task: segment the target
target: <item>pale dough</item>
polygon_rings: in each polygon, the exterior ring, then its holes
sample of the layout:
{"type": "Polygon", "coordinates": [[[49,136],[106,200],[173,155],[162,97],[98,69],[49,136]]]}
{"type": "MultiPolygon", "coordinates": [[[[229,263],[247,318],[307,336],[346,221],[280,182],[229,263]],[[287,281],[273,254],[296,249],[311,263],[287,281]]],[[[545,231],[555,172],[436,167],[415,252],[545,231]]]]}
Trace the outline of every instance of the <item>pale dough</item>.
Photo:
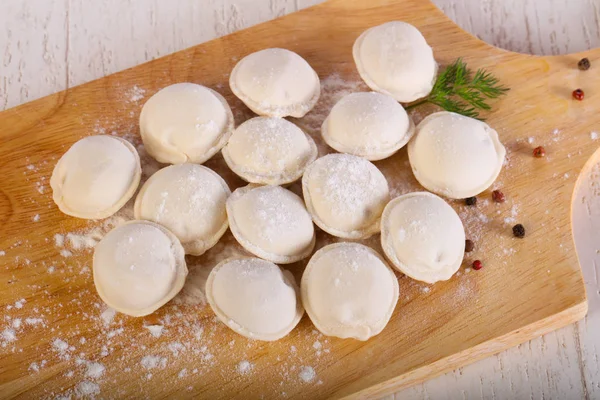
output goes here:
{"type": "Polygon", "coordinates": [[[406,103],[414,101],[426,96],[431,92],[436,78],[437,70],[437,64],[433,56],[433,51],[417,28],[405,22],[397,21],[392,21],[371,28],[362,33],[355,42],[353,48],[353,55],[359,74],[368,86],[375,91],[390,95],[398,101],[406,103]]]}
{"type": "Polygon", "coordinates": [[[62,212],[75,217],[89,219],[100,219],[109,217],[118,211],[134,194],[139,184],[141,176],[140,158],[135,148],[127,141],[115,136],[101,135],[86,137],[73,144],[69,150],[60,158],[53,171],[50,181],[54,201],[62,212]]]}
{"type": "Polygon", "coordinates": [[[249,338],[266,341],[274,341],[286,336],[299,322],[304,312],[300,298],[300,294],[294,278],[288,271],[283,270],[273,263],[259,258],[242,257],[228,259],[221,262],[211,271],[206,284],[206,294],[208,302],[219,319],[230,328],[236,332],[249,338]]]}
{"type": "Polygon", "coordinates": [[[172,299],[182,288],[188,272],[184,256],[184,251],[178,239],[164,227],[149,221],[130,221],[110,231],[95,247],[93,259],[93,273],[95,286],[100,297],[108,305],[118,311],[131,316],[138,317],[150,314],[172,299]]]}
{"type": "Polygon", "coordinates": [[[292,192],[279,186],[257,186],[252,184],[234,191],[227,202],[227,211],[230,228],[234,236],[241,245],[252,254],[270,261],[282,264],[293,263],[309,256],[314,247],[316,238],[313,224],[301,198],[292,192]]]}
{"type": "Polygon", "coordinates": [[[140,116],[140,133],[146,149],[149,154],[161,163],[176,164],[188,162],[201,164],[208,160],[225,145],[233,130],[234,122],[233,115],[229,106],[223,96],[211,89],[194,83],[179,83],[165,87],[152,96],[143,106],[140,116]]]}
{"type": "Polygon", "coordinates": [[[427,117],[417,126],[415,135],[408,146],[408,154],[413,173],[420,184],[430,191],[454,199],[460,199],[474,196],[482,192],[492,185],[498,176],[502,168],[506,153],[505,148],[499,140],[497,132],[481,121],[454,113],[444,111],[432,114],[427,117]]]}
{"type": "Polygon", "coordinates": [[[309,64],[299,55],[291,51],[279,48],[269,48],[248,55],[238,62],[231,73],[229,82],[232,92],[254,112],[258,115],[276,117],[285,117],[290,116],[298,118],[302,117],[314,107],[318,100],[320,93],[320,84],[319,77],[309,64]]]}
{"type": "Polygon", "coordinates": [[[395,307],[399,296],[399,287],[396,276],[381,256],[369,247],[356,243],[336,243],[324,247],[315,253],[309,262],[304,272],[301,283],[301,289],[303,304],[310,318],[319,331],[328,336],[366,340],[380,333],[388,323],[395,307]]]}
{"type": "Polygon", "coordinates": [[[160,170],[150,177],[142,187],[135,201],[134,214],[136,219],[150,220],[166,227],[179,238],[187,254],[200,255],[216,244],[227,229],[228,225],[225,203],[231,192],[225,181],[216,173],[203,165],[185,163],[166,167],[160,170]]]}
{"type": "Polygon", "coordinates": [[[332,235],[343,238],[356,239],[367,238],[380,231],[380,218],[384,208],[390,198],[388,184],[384,175],[370,162],[360,157],[346,154],[329,154],[313,162],[306,170],[302,180],[303,194],[306,205],[316,225],[332,235]]]}
{"type": "Polygon", "coordinates": [[[414,192],[395,198],[386,206],[382,217],[381,240],[382,247],[387,257],[398,270],[414,279],[432,284],[438,281],[450,279],[459,268],[463,260],[465,247],[465,235],[463,225],[459,217],[452,207],[441,198],[431,193],[425,192],[414,192]]]}
{"type": "Polygon", "coordinates": [[[391,96],[375,92],[359,92],[347,95],[337,102],[324,122],[321,129],[322,136],[326,143],[337,151],[363,157],[372,161],[379,160],[389,157],[405,145],[414,134],[414,124],[402,106],[391,96]]]}
{"type": "Polygon", "coordinates": [[[318,152],[316,145],[312,138],[294,124],[282,118],[262,117],[256,117],[246,121],[236,128],[228,143],[222,150],[223,157],[232,171],[245,180],[252,183],[278,185],[290,183],[300,178],[304,172],[306,166],[316,159],[318,152]]]}

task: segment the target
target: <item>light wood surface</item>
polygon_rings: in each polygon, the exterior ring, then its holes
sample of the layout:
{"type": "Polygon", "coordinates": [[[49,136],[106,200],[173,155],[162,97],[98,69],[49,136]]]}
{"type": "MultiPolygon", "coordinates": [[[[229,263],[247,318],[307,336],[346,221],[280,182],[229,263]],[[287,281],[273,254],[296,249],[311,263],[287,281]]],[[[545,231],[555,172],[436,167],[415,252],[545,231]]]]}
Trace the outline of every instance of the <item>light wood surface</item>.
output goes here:
{"type": "MultiPolygon", "coordinates": [[[[172,82],[188,80],[212,86],[224,94],[237,111],[238,123],[250,115],[223,85],[236,58],[263,47],[285,46],[304,56],[325,80],[335,72],[347,82],[359,81],[351,60],[351,44],[364,28],[392,19],[403,19],[418,26],[435,49],[437,59],[444,65],[460,54],[473,66],[487,66],[513,89],[487,120],[496,128],[509,151],[508,163],[498,183],[510,199],[504,206],[481,202],[477,209],[491,220],[478,235],[478,255],[486,265],[483,271],[467,273],[426,290],[406,278],[399,278],[404,296],[384,333],[367,343],[329,339],[328,355],[303,354],[302,365],[313,366],[319,380],[308,385],[296,379],[285,381],[282,389],[273,374],[291,345],[307,349],[313,344],[312,326],[306,318],[289,338],[271,345],[248,343],[214,322],[209,309],[180,306],[162,310],[156,318],[180,311],[182,336],[190,335],[185,323],[202,321],[216,336],[214,366],[198,377],[184,377],[174,385],[163,384],[192,360],[174,357],[165,369],[155,370],[143,389],[131,374],[123,373],[126,365],[135,364],[147,351],[159,350],[160,340],[147,340],[140,320],[120,318],[125,335],[115,336],[112,345],[119,350],[102,357],[108,380],[129,393],[199,395],[213,398],[275,396],[285,391],[287,397],[341,397],[352,394],[375,395],[400,388],[493,353],[581,318],[586,311],[585,294],[569,228],[569,207],[574,179],[594,148],[580,145],[595,122],[593,88],[581,104],[570,99],[573,86],[598,87],[598,77],[576,70],[577,56],[546,58],[527,57],[494,49],[459,30],[429,3],[415,2],[332,2],[200,46],[0,114],[3,128],[0,158],[17,173],[4,176],[0,219],[3,223],[1,248],[7,248],[1,279],[8,287],[0,296],[1,304],[8,305],[24,297],[28,307],[64,304],[65,309],[58,315],[49,314],[47,323],[56,329],[52,335],[71,342],[84,333],[88,354],[101,354],[96,337],[103,332],[81,315],[97,301],[89,275],[77,276],[66,286],[63,279],[55,282],[43,273],[41,264],[61,256],[44,240],[59,229],[72,230],[87,223],[62,216],[50,203],[49,195],[40,196],[31,180],[50,174],[53,162],[76,139],[91,133],[98,119],[118,120],[117,132],[134,131],[139,104],[128,102],[124,93],[136,85],[150,94],[172,82]],[[522,240],[512,238],[504,219],[511,216],[510,204],[519,206],[519,220],[528,227],[528,236],[522,240]],[[254,364],[252,376],[228,376],[220,365],[236,365],[245,345],[249,348],[243,355],[254,364]],[[547,158],[533,159],[527,137],[546,140],[547,158]],[[36,212],[42,216],[32,232],[30,219],[36,212]],[[137,338],[135,351],[126,351],[130,338],[137,338]],[[13,261],[18,256],[30,260],[29,267],[13,261]],[[42,167],[30,173],[26,167],[33,163],[42,167]],[[344,14],[345,18],[329,23],[333,17],[344,14]],[[223,350],[234,339],[233,351],[223,350]],[[147,347],[142,354],[139,341],[147,347]],[[26,244],[13,246],[20,239],[26,244]]],[[[74,382],[63,377],[68,364],[65,360],[32,376],[25,368],[53,339],[34,330],[17,341],[24,351],[3,353],[0,392],[12,396],[29,389],[28,396],[68,389],[74,382]]],[[[397,194],[417,187],[405,162],[404,152],[377,164],[392,182],[397,194]]],[[[295,121],[316,136],[314,119],[295,121]]],[[[456,209],[469,220],[471,211],[455,201],[456,209]]],[[[70,262],[89,263],[89,253],[70,262]]],[[[467,232],[481,225],[467,222],[467,232]]],[[[218,169],[219,159],[210,165],[218,169]]]]}

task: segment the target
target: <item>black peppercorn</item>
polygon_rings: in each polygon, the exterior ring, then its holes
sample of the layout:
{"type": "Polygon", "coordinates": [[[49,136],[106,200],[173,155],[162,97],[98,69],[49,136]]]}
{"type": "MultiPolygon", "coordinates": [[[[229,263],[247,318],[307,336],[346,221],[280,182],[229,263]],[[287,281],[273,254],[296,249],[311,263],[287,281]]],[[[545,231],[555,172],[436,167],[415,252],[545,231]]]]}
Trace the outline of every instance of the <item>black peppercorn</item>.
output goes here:
{"type": "Polygon", "coordinates": [[[518,224],[514,226],[513,225],[512,231],[513,229],[513,235],[518,238],[523,238],[525,235],[525,229],[523,225],[522,224],[518,224]]]}
{"type": "Polygon", "coordinates": [[[582,58],[577,64],[579,69],[583,71],[587,70],[590,68],[591,64],[588,58],[582,58]]]}
{"type": "Polygon", "coordinates": [[[474,196],[465,199],[465,203],[467,206],[471,206],[476,205],[477,201],[477,198],[474,196]]]}
{"type": "Polygon", "coordinates": [[[470,252],[474,250],[474,242],[471,240],[467,239],[465,242],[465,252],[470,252]]]}

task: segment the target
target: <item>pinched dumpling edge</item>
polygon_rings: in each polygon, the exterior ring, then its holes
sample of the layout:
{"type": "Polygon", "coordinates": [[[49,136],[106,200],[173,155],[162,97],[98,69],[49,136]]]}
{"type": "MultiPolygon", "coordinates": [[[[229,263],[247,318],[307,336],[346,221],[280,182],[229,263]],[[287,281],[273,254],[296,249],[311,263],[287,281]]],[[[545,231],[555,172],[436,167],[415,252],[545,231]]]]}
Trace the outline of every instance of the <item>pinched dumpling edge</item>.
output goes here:
{"type": "Polygon", "coordinates": [[[416,127],[413,120],[410,115],[407,114],[409,122],[409,127],[404,137],[398,142],[384,151],[371,151],[367,148],[363,148],[359,151],[336,140],[329,135],[329,130],[328,123],[331,112],[324,121],[321,128],[321,133],[323,138],[327,145],[340,152],[357,156],[362,157],[370,161],[378,161],[390,157],[406,145],[414,135],[416,127]]]}
{"type": "Polygon", "coordinates": [[[174,254],[176,265],[176,269],[174,272],[174,278],[173,285],[168,294],[151,306],[138,310],[134,310],[122,307],[111,302],[106,295],[100,285],[97,284],[96,271],[97,270],[95,252],[92,261],[92,269],[94,285],[99,296],[108,306],[124,314],[134,317],[142,317],[151,314],[173,299],[181,290],[184,286],[188,271],[187,265],[185,259],[185,253],[181,244],[177,237],[171,231],[164,227],[151,221],[141,220],[133,220],[125,223],[114,229],[127,225],[134,224],[147,224],[160,230],[171,240],[171,250],[174,254]]]}
{"type": "MultiPolygon", "coordinates": [[[[307,167],[302,178],[302,189],[304,201],[307,209],[314,223],[324,231],[336,237],[344,239],[366,239],[380,232],[381,220],[381,215],[365,228],[351,231],[343,231],[332,227],[325,223],[318,215],[314,207],[309,187],[310,175],[316,163],[320,159],[328,156],[329,154],[316,160],[307,167]]],[[[381,171],[375,166],[380,173],[384,176],[388,190],[388,201],[389,199],[389,183],[381,171]]],[[[345,153],[329,153],[332,154],[347,154],[345,153]]],[[[349,154],[350,156],[359,157],[351,154],[349,154]]]]}
{"type": "Polygon", "coordinates": [[[247,257],[242,256],[238,257],[230,257],[218,263],[211,271],[208,277],[205,288],[206,298],[211,308],[218,318],[226,325],[235,332],[248,338],[265,341],[276,341],[288,335],[297,325],[303,316],[305,311],[302,301],[300,290],[294,277],[291,272],[280,267],[268,260],[250,256],[247,257]],[[236,323],[219,308],[212,294],[213,284],[216,274],[222,266],[236,260],[257,260],[271,262],[279,268],[282,274],[283,281],[294,289],[296,297],[296,314],[291,324],[284,329],[276,333],[270,334],[259,334],[250,331],[244,327],[236,323]]]}
{"type": "Polygon", "coordinates": [[[291,183],[301,178],[304,174],[306,169],[311,163],[317,159],[318,155],[318,149],[315,142],[310,135],[305,132],[301,128],[296,126],[303,133],[306,138],[310,148],[310,152],[309,156],[303,165],[299,166],[296,171],[288,173],[276,173],[268,175],[258,173],[250,169],[240,165],[234,162],[229,153],[227,145],[223,147],[222,152],[223,158],[230,169],[237,175],[249,183],[252,183],[266,185],[283,185],[291,183]]]}
{"type": "Polygon", "coordinates": [[[71,209],[63,202],[62,189],[62,184],[57,183],[58,176],[55,175],[64,157],[61,157],[55,166],[52,174],[50,178],[50,183],[53,193],[53,201],[58,207],[60,211],[67,215],[84,219],[102,219],[110,217],[120,210],[134,195],[139,185],[142,174],[141,163],[139,155],[135,147],[128,141],[117,136],[107,135],[95,135],[98,136],[105,136],[119,141],[124,144],[127,149],[134,155],[136,165],[133,178],[129,187],[122,196],[120,200],[110,207],[104,210],[91,213],[80,212],[71,209]],[[59,186],[61,190],[58,190],[59,186]]]}
{"type": "MultiPolygon", "coordinates": [[[[314,249],[316,242],[316,232],[313,231],[311,243],[307,247],[302,253],[292,256],[288,256],[271,253],[255,245],[245,238],[237,226],[233,209],[234,207],[234,202],[238,200],[252,190],[261,187],[276,185],[259,185],[250,183],[233,191],[226,202],[226,206],[230,229],[237,242],[248,251],[254,255],[268,261],[279,264],[288,264],[296,262],[308,257],[314,249]]],[[[282,188],[284,191],[289,189],[282,188]]],[[[291,194],[297,195],[290,191],[291,194]]],[[[300,199],[302,202],[302,198],[298,196],[300,199]]]]}
{"type": "MultiPolygon", "coordinates": [[[[241,100],[249,109],[259,116],[276,117],[280,118],[289,117],[301,118],[314,108],[320,97],[321,88],[320,87],[320,80],[315,70],[306,62],[316,77],[317,84],[314,90],[313,96],[307,101],[285,106],[270,106],[262,105],[249,97],[237,86],[236,79],[238,71],[245,58],[255,53],[254,52],[247,55],[236,63],[230,75],[229,82],[230,88],[235,96],[241,100]]],[[[284,49],[290,52],[291,50],[284,49]]]]}
{"type": "MultiPolygon", "coordinates": [[[[189,254],[195,256],[200,256],[214,246],[225,233],[229,226],[227,215],[225,215],[225,220],[215,234],[208,238],[195,240],[188,242],[181,242],[186,254],[189,254]]],[[[156,175],[167,168],[176,167],[185,164],[174,164],[161,169],[152,175],[142,186],[135,200],[134,207],[134,217],[139,220],[144,220],[141,215],[141,209],[144,195],[156,175]]],[[[228,199],[231,194],[231,190],[225,181],[221,176],[211,169],[202,165],[193,164],[205,169],[213,175],[219,182],[226,193],[228,199]]]]}
{"type": "Polygon", "coordinates": [[[316,252],[309,261],[303,273],[300,286],[301,290],[303,305],[310,319],[319,331],[328,336],[333,336],[341,338],[353,338],[358,340],[365,341],[382,332],[388,324],[395,309],[399,298],[399,286],[397,277],[385,258],[375,250],[368,246],[359,243],[347,242],[338,242],[323,247],[316,252]],[[323,322],[317,319],[309,301],[308,286],[308,278],[315,264],[321,256],[327,252],[340,247],[355,247],[357,246],[364,247],[366,251],[377,257],[383,264],[389,272],[391,281],[394,288],[394,296],[389,309],[386,313],[382,326],[378,326],[371,331],[371,335],[369,337],[348,335],[346,331],[350,328],[342,327],[326,326],[323,322]]]}
{"type": "MultiPolygon", "coordinates": [[[[216,142],[203,153],[202,156],[195,159],[190,159],[189,156],[178,149],[178,155],[184,155],[187,159],[184,161],[175,161],[168,155],[164,158],[164,152],[162,152],[162,146],[153,144],[155,143],[154,138],[143,134],[140,128],[140,134],[149,155],[159,162],[165,164],[172,164],[191,163],[202,164],[210,159],[226,145],[234,129],[234,118],[233,113],[226,99],[218,92],[208,87],[199,84],[191,83],[209,90],[219,101],[223,106],[227,117],[227,121],[216,142]],[[146,141],[153,142],[146,145],[146,141]],[[147,139],[143,139],[145,135],[147,139]]],[[[140,126],[142,125],[141,120],[144,108],[142,106],[142,111],[140,114],[140,126]]],[[[184,82],[188,83],[192,82],[184,82]]]]}
{"type": "MultiPolygon", "coordinates": [[[[451,207],[445,200],[435,194],[428,192],[412,192],[397,197],[391,200],[386,206],[383,212],[381,222],[381,245],[384,253],[391,262],[395,269],[415,280],[431,284],[441,281],[449,280],[458,270],[462,264],[464,257],[464,252],[465,240],[462,241],[462,251],[459,252],[459,258],[451,265],[435,274],[428,274],[431,276],[424,276],[415,274],[405,267],[405,263],[399,260],[393,247],[392,238],[390,232],[389,221],[389,215],[396,204],[410,197],[423,196],[435,197],[443,201],[450,207],[451,207]]],[[[461,227],[464,233],[464,226],[461,220],[461,227]]]]}

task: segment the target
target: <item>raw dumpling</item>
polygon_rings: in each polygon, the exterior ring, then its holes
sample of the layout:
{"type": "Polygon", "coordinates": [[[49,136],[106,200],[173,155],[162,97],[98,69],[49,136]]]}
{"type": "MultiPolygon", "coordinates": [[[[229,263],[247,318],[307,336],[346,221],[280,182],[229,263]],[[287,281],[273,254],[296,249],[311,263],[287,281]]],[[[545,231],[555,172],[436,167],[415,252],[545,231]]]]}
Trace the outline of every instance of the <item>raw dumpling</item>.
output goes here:
{"type": "Polygon", "coordinates": [[[414,133],[414,124],[404,109],[395,99],[388,95],[375,92],[360,92],[349,94],[341,99],[332,109],[321,128],[322,136],[326,143],[337,151],[363,157],[372,161],[379,160],[389,157],[405,145],[414,133]]]}
{"type": "Polygon", "coordinates": [[[309,256],[315,246],[315,237],[314,226],[301,198],[290,191],[279,186],[257,186],[252,184],[234,191],[227,202],[227,212],[232,233],[239,243],[247,250],[257,256],[273,262],[283,264],[296,262],[309,256]]]}
{"type": "Polygon", "coordinates": [[[459,217],[452,207],[438,196],[427,192],[414,192],[395,198],[385,208],[382,218],[381,239],[382,247],[387,257],[398,270],[414,279],[432,284],[441,280],[448,280],[459,268],[463,260],[465,247],[465,235],[463,225],[459,217]]]}
{"type": "Polygon", "coordinates": [[[257,117],[246,121],[236,128],[227,145],[223,148],[222,153],[225,160],[230,169],[245,180],[252,183],[278,185],[293,182],[301,177],[307,165],[316,159],[318,151],[313,139],[294,124],[284,119],[278,118],[257,117]]]}
{"type": "Polygon", "coordinates": [[[221,321],[237,333],[252,339],[267,341],[277,340],[287,335],[298,323],[304,313],[295,279],[291,274],[271,262],[257,258],[232,258],[222,261],[211,271],[206,284],[206,297],[212,309],[221,321]]]}
{"type": "Polygon", "coordinates": [[[140,133],[146,149],[149,154],[161,163],[176,164],[188,162],[201,164],[208,160],[225,145],[233,130],[234,119],[230,108],[225,99],[217,92],[209,88],[193,83],[179,83],[165,87],[152,96],[143,106],[140,116],[140,133]]]}
{"type": "Polygon", "coordinates": [[[300,118],[312,109],[317,102],[320,94],[320,82],[317,74],[305,60],[297,54],[289,50],[278,48],[269,48],[248,55],[237,63],[230,75],[230,87],[233,93],[258,115],[276,117],[285,117],[290,116],[300,118]]]}
{"type": "Polygon", "coordinates": [[[172,299],[182,288],[188,272],[184,256],[184,251],[178,239],[164,227],[149,221],[131,221],[110,231],[95,247],[93,259],[93,271],[94,281],[98,294],[106,304],[118,311],[131,316],[138,317],[150,314],[172,299]]]}
{"type": "Polygon", "coordinates": [[[306,205],[316,225],[332,235],[343,238],[356,239],[367,238],[380,231],[380,218],[384,208],[390,198],[388,184],[383,174],[370,162],[360,157],[346,154],[330,154],[318,159],[307,168],[302,180],[303,193],[306,205]]]}
{"type": "Polygon", "coordinates": [[[453,199],[460,199],[475,196],[491,186],[499,174],[503,165],[506,152],[504,146],[500,143],[497,132],[481,121],[454,113],[448,112],[437,112],[426,117],[417,127],[415,135],[408,147],[409,160],[414,174],[419,183],[428,190],[453,199]]]}
{"type": "Polygon", "coordinates": [[[407,23],[399,21],[392,21],[369,29],[362,33],[355,42],[353,48],[353,55],[359,74],[368,86],[375,91],[391,95],[398,101],[406,103],[411,102],[428,95],[431,91],[436,78],[437,70],[437,64],[433,56],[433,51],[417,28],[407,23]]]}
{"type": "Polygon", "coordinates": [[[134,194],[139,184],[141,176],[140,158],[135,148],[127,141],[115,136],[99,135],[84,138],[75,143],[60,159],[54,168],[50,181],[53,192],[53,200],[62,212],[75,217],[89,219],[100,219],[109,217],[118,211],[134,194]]]}
{"type": "Polygon", "coordinates": [[[225,181],[217,174],[210,169],[200,165],[185,163],[164,168],[153,174],[142,187],[135,201],[134,214],[136,219],[149,220],[163,225],[176,235],[181,242],[187,254],[200,255],[213,246],[227,230],[228,224],[225,203],[231,193],[225,181]]]}
{"type": "Polygon", "coordinates": [[[309,262],[302,277],[301,288],[303,304],[310,318],[319,331],[326,335],[344,338],[353,338],[364,341],[380,333],[388,323],[395,307],[399,296],[399,287],[396,276],[381,256],[369,247],[356,243],[336,243],[324,247],[315,253],[309,262]]]}

